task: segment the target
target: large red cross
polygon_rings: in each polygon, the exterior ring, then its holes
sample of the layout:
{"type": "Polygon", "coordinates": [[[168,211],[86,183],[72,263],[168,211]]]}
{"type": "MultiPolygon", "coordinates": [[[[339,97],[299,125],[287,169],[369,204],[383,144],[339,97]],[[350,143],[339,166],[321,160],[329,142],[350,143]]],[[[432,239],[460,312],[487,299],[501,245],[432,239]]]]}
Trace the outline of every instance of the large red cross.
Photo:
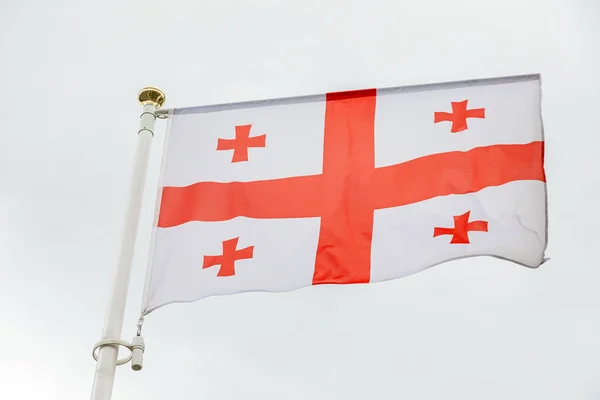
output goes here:
{"type": "Polygon", "coordinates": [[[230,276],[235,275],[235,261],[243,259],[248,259],[253,257],[253,252],[254,246],[250,246],[243,249],[236,250],[239,239],[239,237],[224,241],[222,243],[223,254],[218,256],[204,256],[203,264],[202,268],[208,268],[217,265],[221,265],[217,276],[230,276]]]}
{"type": "Polygon", "coordinates": [[[452,109],[453,113],[441,112],[434,112],[434,123],[445,121],[452,121],[451,131],[453,134],[468,129],[467,118],[485,118],[485,108],[471,109],[467,109],[468,99],[460,102],[451,102],[452,109]]]}
{"type": "Polygon", "coordinates": [[[452,235],[451,244],[470,244],[468,232],[472,231],[488,232],[488,222],[479,220],[469,222],[470,211],[467,212],[458,216],[454,216],[454,228],[447,228],[435,227],[433,237],[444,235],[452,235]]]}
{"type": "Polygon", "coordinates": [[[231,163],[235,162],[248,161],[248,147],[265,147],[266,143],[266,134],[258,135],[260,136],[250,137],[251,125],[241,125],[235,127],[235,139],[225,139],[219,138],[217,144],[217,150],[234,150],[231,163]]]}
{"type": "MultiPolygon", "coordinates": [[[[370,279],[370,260],[374,210],[407,205],[440,196],[476,192],[484,188],[521,180],[545,181],[543,165],[543,142],[538,141],[526,144],[502,144],[475,148],[469,151],[456,151],[429,155],[398,164],[375,168],[374,131],[376,96],[375,89],[328,94],[326,102],[324,137],[323,170],[322,174],[246,182],[201,182],[184,187],[163,187],[158,227],[172,227],[191,221],[223,221],[242,216],[253,218],[294,218],[321,217],[321,224],[312,284],[339,283],[367,283],[370,279]]],[[[402,134],[402,126],[398,126],[398,133],[402,134]]]]}

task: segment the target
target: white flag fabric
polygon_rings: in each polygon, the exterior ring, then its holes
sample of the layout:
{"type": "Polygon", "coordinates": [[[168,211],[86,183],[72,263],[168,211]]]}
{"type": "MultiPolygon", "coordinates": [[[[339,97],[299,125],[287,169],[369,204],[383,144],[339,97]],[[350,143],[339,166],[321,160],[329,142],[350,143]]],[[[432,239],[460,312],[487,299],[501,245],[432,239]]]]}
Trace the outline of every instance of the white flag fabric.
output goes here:
{"type": "Polygon", "coordinates": [[[322,95],[222,105],[176,109],[171,112],[160,183],[160,191],[144,299],[144,314],[169,303],[195,301],[208,296],[254,291],[284,292],[312,285],[367,283],[404,277],[449,260],[473,256],[494,256],[534,268],[543,263],[547,238],[546,191],[539,74],[513,77],[417,86],[330,93],[322,95]]]}

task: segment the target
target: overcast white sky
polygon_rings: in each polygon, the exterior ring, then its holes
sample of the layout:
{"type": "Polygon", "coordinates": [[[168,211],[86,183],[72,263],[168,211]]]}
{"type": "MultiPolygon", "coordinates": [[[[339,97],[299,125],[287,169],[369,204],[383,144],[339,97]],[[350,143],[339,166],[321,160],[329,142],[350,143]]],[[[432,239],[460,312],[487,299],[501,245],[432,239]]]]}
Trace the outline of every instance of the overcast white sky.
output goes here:
{"type": "MultiPolygon", "coordinates": [[[[164,307],[149,315],[143,330],[147,345],[144,371],[134,373],[127,365],[118,369],[113,399],[196,399],[217,400],[246,399],[487,399],[599,399],[600,393],[600,271],[596,251],[600,238],[600,221],[597,210],[600,191],[600,0],[432,0],[408,1],[399,0],[147,1],[1,0],[0,11],[0,303],[0,399],[88,399],[96,366],[89,352],[100,335],[120,237],[140,109],[136,99],[138,89],[152,83],[167,93],[167,106],[178,107],[365,88],[402,85],[541,72],[549,199],[549,261],[536,271],[500,260],[481,258],[448,263],[404,279],[366,286],[308,288],[287,294],[244,294],[164,307]]],[[[165,124],[160,122],[154,142],[123,337],[131,340],[140,307],[165,124]]]]}

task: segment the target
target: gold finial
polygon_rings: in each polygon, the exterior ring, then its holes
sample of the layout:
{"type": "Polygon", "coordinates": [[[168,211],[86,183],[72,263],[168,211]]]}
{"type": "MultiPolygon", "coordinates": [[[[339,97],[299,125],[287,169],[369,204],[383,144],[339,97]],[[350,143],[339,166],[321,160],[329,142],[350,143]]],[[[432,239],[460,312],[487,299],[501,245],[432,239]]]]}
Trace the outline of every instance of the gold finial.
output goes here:
{"type": "Polygon", "coordinates": [[[141,89],[138,95],[138,100],[142,105],[153,104],[158,110],[165,103],[166,97],[164,93],[159,89],[155,87],[149,86],[141,89]]]}

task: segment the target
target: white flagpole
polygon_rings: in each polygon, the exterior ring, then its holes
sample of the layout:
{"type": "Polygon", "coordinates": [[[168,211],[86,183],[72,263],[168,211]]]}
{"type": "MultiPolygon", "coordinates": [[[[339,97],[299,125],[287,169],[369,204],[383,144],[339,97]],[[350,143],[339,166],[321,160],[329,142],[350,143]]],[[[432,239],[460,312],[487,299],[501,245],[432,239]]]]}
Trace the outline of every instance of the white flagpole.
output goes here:
{"type": "Polygon", "coordinates": [[[146,87],[139,92],[138,99],[143,106],[143,111],[140,117],[140,128],[138,132],[138,142],[131,181],[129,198],[120,250],[120,255],[106,313],[102,337],[102,342],[109,342],[115,344],[105,344],[99,346],[95,376],[90,400],[110,400],[113,388],[116,366],[123,362],[117,360],[119,343],[121,335],[132,263],[145,183],[150,150],[156,116],[155,111],[165,103],[165,94],[155,87],[146,87]]]}

